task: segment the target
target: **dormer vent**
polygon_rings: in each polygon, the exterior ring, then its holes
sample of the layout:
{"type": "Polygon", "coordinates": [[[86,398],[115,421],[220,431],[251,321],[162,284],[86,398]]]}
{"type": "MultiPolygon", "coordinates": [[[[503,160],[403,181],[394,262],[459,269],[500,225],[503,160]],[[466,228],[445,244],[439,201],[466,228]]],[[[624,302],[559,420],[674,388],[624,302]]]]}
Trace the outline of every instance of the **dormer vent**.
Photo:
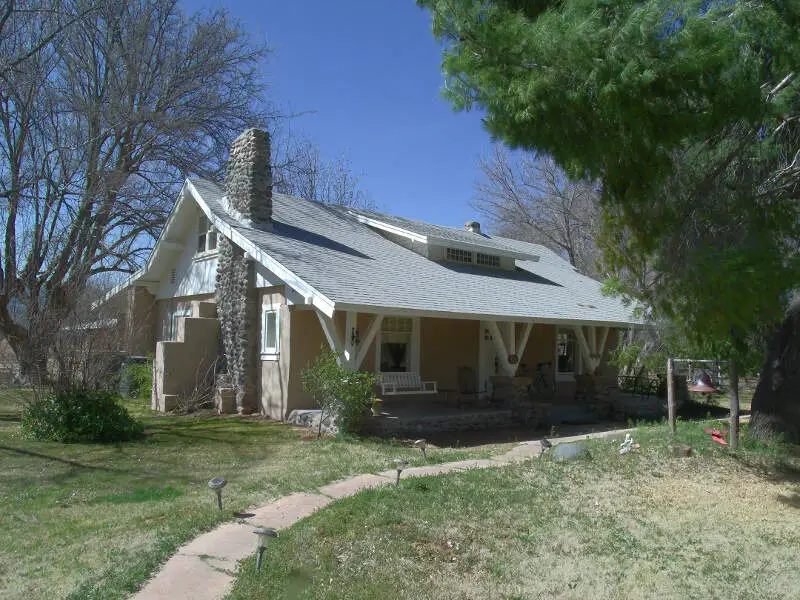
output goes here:
{"type": "Polygon", "coordinates": [[[470,221],[465,223],[464,228],[467,231],[480,234],[481,230],[480,223],[476,221],[470,221]]]}

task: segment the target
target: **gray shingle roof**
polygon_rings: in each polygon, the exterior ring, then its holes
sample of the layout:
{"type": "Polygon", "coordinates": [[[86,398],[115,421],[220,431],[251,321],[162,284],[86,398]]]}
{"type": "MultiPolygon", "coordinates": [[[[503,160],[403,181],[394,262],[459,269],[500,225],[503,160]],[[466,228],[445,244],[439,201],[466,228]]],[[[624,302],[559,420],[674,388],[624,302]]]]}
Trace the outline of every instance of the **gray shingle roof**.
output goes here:
{"type": "MultiPolygon", "coordinates": [[[[341,208],[279,194],[273,194],[273,228],[269,231],[242,224],[226,211],[221,188],[205,180],[192,179],[191,183],[212,212],[275,260],[334,302],[337,306],[370,308],[381,311],[450,313],[454,316],[472,315],[549,321],[635,323],[630,311],[618,299],[602,296],[600,283],[577,273],[566,261],[542,246],[504,238],[488,238],[502,247],[540,257],[539,262],[517,261],[517,270],[512,272],[432,261],[389,240],[341,208]]],[[[436,236],[470,234],[469,232],[401,219],[404,224],[418,231],[435,230],[436,236]]]]}

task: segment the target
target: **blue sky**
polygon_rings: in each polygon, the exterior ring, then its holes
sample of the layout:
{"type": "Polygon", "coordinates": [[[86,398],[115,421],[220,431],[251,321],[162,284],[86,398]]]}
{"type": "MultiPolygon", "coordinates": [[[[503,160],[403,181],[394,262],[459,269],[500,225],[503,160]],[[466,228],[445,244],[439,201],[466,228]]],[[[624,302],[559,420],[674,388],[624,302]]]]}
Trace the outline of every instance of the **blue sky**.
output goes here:
{"type": "MultiPolygon", "coordinates": [[[[468,203],[472,199],[478,157],[491,149],[490,137],[481,126],[479,113],[454,113],[441,95],[440,49],[430,32],[429,15],[409,0],[226,0],[223,5],[250,28],[251,33],[274,49],[265,71],[273,101],[289,112],[315,111],[295,119],[292,126],[319,144],[324,157],[331,158],[343,152],[348,154],[364,188],[368,190],[381,211],[457,227],[477,216],[468,203]]],[[[186,11],[221,5],[220,0],[183,0],[186,11]]]]}

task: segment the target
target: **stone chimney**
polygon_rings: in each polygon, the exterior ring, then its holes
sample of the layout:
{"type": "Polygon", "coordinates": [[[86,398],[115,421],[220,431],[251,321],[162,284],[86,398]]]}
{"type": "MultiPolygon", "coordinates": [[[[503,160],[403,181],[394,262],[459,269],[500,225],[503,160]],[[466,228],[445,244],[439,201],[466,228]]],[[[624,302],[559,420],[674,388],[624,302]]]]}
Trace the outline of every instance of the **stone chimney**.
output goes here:
{"type": "Polygon", "coordinates": [[[255,224],[269,224],[272,218],[272,174],[270,160],[270,142],[268,133],[262,130],[252,128],[243,132],[231,145],[225,180],[225,190],[230,207],[255,224]]]}
{"type": "Polygon", "coordinates": [[[465,223],[464,228],[466,231],[481,234],[480,223],[476,221],[470,221],[465,223]]]}

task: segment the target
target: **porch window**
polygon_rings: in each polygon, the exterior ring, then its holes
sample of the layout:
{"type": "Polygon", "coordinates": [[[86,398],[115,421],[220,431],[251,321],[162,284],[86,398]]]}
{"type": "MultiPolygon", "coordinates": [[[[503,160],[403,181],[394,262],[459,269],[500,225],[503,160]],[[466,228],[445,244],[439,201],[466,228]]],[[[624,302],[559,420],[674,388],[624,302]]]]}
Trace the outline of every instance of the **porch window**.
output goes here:
{"type": "Polygon", "coordinates": [[[166,326],[166,331],[164,336],[164,340],[169,341],[177,341],[178,331],[179,319],[187,317],[191,315],[191,306],[185,303],[178,303],[171,306],[168,312],[166,326]]]}
{"type": "Polygon", "coordinates": [[[264,307],[262,317],[262,340],[261,349],[262,355],[267,355],[267,357],[276,357],[279,353],[279,346],[280,342],[279,331],[279,315],[278,310],[271,308],[264,307]]]}
{"type": "Polygon", "coordinates": [[[557,333],[557,375],[574,375],[577,370],[577,363],[578,359],[577,352],[577,341],[573,332],[566,330],[559,330],[557,333]]]}
{"type": "Polygon", "coordinates": [[[205,216],[200,216],[198,226],[197,253],[209,252],[217,249],[217,232],[205,216]]]}
{"type": "Polygon", "coordinates": [[[384,317],[381,324],[381,330],[379,363],[381,372],[405,372],[410,370],[413,323],[412,318],[398,317],[384,317]]]}

